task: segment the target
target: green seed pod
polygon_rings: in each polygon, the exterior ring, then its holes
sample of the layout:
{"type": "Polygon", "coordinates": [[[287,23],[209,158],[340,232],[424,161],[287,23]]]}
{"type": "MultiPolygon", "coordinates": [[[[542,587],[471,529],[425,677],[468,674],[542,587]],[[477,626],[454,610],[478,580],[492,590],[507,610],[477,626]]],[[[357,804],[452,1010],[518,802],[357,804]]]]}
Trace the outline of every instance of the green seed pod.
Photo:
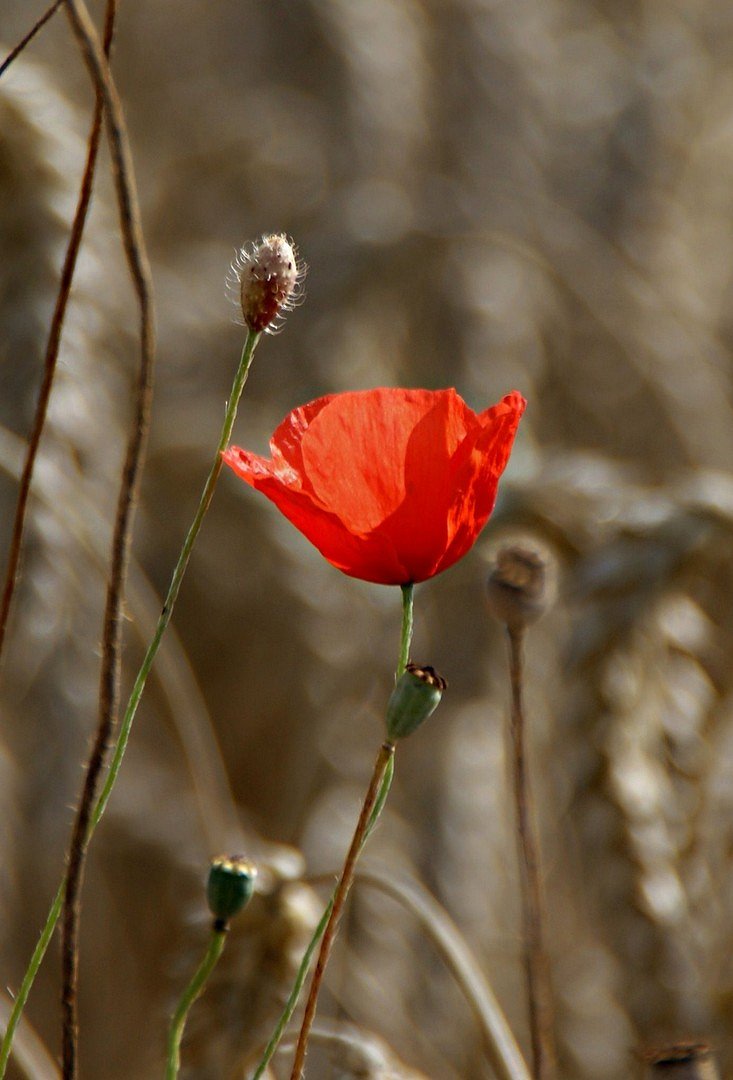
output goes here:
{"type": "Polygon", "coordinates": [[[388,702],[386,715],[387,735],[390,742],[408,736],[428,718],[437,707],[447,683],[431,666],[422,667],[409,662],[404,673],[397,682],[388,702]]]}
{"type": "Polygon", "coordinates": [[[212,860],[207,881],[207,899],[209,907],[217,923],[221,928],[248,903],[253,894],[257,868],[247,859],[237,856],[220,856],[212,860]]]}

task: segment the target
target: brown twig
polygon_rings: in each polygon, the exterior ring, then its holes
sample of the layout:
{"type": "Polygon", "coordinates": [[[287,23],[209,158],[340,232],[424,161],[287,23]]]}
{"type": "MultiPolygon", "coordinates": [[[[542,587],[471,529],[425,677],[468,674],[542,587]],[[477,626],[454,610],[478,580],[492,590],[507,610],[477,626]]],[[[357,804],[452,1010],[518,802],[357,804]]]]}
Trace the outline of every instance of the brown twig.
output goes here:
{"type": "Polygon", "coordinates": [[[552,1002],[548,963],[543,944],[542,894],[538,860],[538,849],[533,820],[531,794],[525,752],[523,696],[523,649],[524,627],[507,626],[512,698],[511,720],[512,770],[517,822],[518,852],[520,869],[525,967],[527,982],[534,1077],[538,1080],[554,1080],[556,1073],[552,1002]]]}
{"type": "Polygon", "coordinates": [[[394,753],[394,745],[386,741],[380,748],[358,821],[334,896],[332,910],[324,931],[299,1034],[290,1080],[300,1080],[304,1067],[308,1041],[316,1011],[318,997],[338,927],[339,920],[354,877],[355,868],[359,853],[364,842],[385,771],[394,753]]]}
{"type": "MultiPolygon", "coordinates": [[[[0,612],[0,659],[2,655],[14,590],[17,580],[24,533],[26,511],[35,463],[44,426],[57,363],[62,329],[90,203],[101,131],[102,111],[102,99],[98,93],[93,120],[88,141],[87,156],[75,213],[62,269],[59,287],[45,352],[44,371],[20,481],[0,612]]],[[[20,44],[13,51],[0,69],[0,74],[62,2],[58,0],[20,44]]],[[[107,56],[111,45],[116,0],[109,0],[106,17],[104,46],[107,56]]]]}
{"type": "Polygon", "coordinates": [[[104,623],[98,726],[88,763],[83,790],[70,845],[64,905],[62,961],[63,971],[62,1014],[63,1028],[63,1077],[72,1080],[77,1076],[77,1045],[76,990],[78,970],[78,936],[81,892],[90,821],[99,778],[103,769],[118,712],[122,598],[128,562],[133,514],[149,425],[155,334],[152,306],[152,289],[123,111],[100,40],[83,0],[66,0],[69,17],[105,112],[125,250],[140,309],[140,362],[135,394],[135,410],[122,474],[113,539],[104,623]]]}
{"type": "Polygon", "coordinates": [[[54,2],[46,12],[42,15],[18,44],[14,47],[0,66],[0,78],[17,57],[33,39],[42,28],[51,18],[62,4],[64,0],[54,0],[54,2]]]}

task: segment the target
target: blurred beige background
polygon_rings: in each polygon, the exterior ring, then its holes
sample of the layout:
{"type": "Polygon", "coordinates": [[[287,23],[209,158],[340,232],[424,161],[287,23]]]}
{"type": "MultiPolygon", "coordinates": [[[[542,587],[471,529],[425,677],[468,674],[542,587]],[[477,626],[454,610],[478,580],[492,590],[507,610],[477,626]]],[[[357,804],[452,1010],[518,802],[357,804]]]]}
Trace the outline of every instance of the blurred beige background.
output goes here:
{"type": "MultiPolygon", "coordinates": [[[[493,522],[465,561],[417,590],[414,658],[434,664],[451,684],[438,715],[399,751],[395,787],[368,859],[393,875],[422,881],[458,923],[526,1048],[513,833],[502,742],[508,695],[502,635],[484,613],[481,591],[493,542],[519,530],[546,542],[560,563],[560,601],[529,638],[528,691],[564,1079],[617,1080],[638,1073],[633,1052],[642,1044],[689,1035],[711,1038],[727,1075],[733,1070],[733,430],[730,389],[733,174],[733,9],[723,0],[540,0],[177,2],[124,0],[112,62],[127,112],[156,287],[159,343],[154,419],[131,569],[125,667],[129,687],[206,474],[243,337],[222,286],[235,247],[269,230],[292,234],[309,266],[306,300],[276,337],[262,342],[240,410],[235,441],[263,452],[272,429],[293,406],[326,392],[381,385],[454,386],[478,410],[516,387],[530,400],[493,522]]],[[[262,891],[233,934],[222,970],[193,1015],[184,1059],[193,1078],[239,1077],[277,1012],[319,904],[297,877],[333,871],[342,857],[379,740],[399,635],[399,591],[352,581],[333,569],[261,498],[224,474],[182,590],[170,641],[147,688],[119,785],[93,846],[84,898],[82,966],[82,1075],[103,1080],[160,1076],[166,1018],[206,939],[201,881],[210,855],[243,848],[263,862],[262,891]]],[[[16,987],[58,881],[95,711],[104,574],[136,353],[136,313],[124,264],[105,154],[64,340],[2,680],[0,767],[2,985],[16,987]]],[[[22,447],[33,411],[56,282],[82,167],[92,93],[64,15],[59,14],[0,81],[0,538],[4,565],[22,447]]],[[[490,1078],[472,1013],[414,917],[374,887],[356,885],[321,1014],[382,1038],[385,1066],[352,1064],[330,1043],[312,1055],[312,1077],[490,1078]]],[[[53,1055],[58,1049],[58,949],[52,946],[27,1014],[53,1055]]],[[[8,48],[25,32],[43,5],[4,0],[0,32],[8,48]]]]}

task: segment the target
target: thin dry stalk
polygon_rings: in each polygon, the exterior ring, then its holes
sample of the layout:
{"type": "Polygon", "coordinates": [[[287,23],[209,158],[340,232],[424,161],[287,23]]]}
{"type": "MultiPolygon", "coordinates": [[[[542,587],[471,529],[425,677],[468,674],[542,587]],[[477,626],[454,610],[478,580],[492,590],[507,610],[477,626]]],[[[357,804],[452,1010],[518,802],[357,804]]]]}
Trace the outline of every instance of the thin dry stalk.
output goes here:
{"type": "Polygon", "coordinates": [[[152,372],[155,342],[150,272],[145,249],[129,145],[123,112],[102,46],[83,0],[66,0],[69,17],[105,111],[125,249],[140,308],[141,349],[132,427],[122,474],[114,532],[104,621],[98,726],[87,767],[84,786],[72,836],[64,902],[62,963],[63,1075],[66,1080],[74,1080],[77,1075],[77,1016],[78,940],[80,900],[90,820],[100,776],[104,766],[118,712],[122,598],[128,563],[133,515],[149,424],[152,389],[152,372]]]}
{"type": "Polygon", "coordinates": [[[523,701],[523,648],[524,628],[507,626],[512,698],[511,720],[512,768],[516,811],[518,851],[521,885],[524,955],[526,975],[534,1076],[539,1080],[554,1080],[556,1073],[556,1059],[553,1030],[553,1012],[548,962],[543,943],[543,905],[538,856],[538,847],[534,826],[531,793],[525,750],[525,727],[523,701]]]}
{"type": "MultiPolygon", "coordinates": [[[[94,114],[88,140],[87,155],[75,213],[65,256],[45,353],[43,375],[19,487],[0,612],[0,660],[2,655],[14,590],[17,582],[24,531],[27,506],[35,463],[46,418],[56,368],[63,325],[91,198],[101,132],[103,105],[101,96],[98,91],[94,114]]],[[[0,75],[55,11],[63,0],[57,0],[24,39],[13,50],[0,69],[0,75]]],[[[116,0],[108,0],[105,19],[104,40],[105,55],[109,55],[113,33],[116,0]]]]}
{"type": "MultiPolygon", "coordinates": [[[[14,1065],[27,1080],[59,1080],[60,1072],[51,1054],[28,1019],[24,1017],[17,1028],[14,1045],[14,1065]]],[[[0,992],[0,1031],[5,1031],[12,1009],[12,1000],[6,992],[0,992]]]]}
{"type": "Polygon", "coordinates": [[[353,880],[357,859],[364,842],[385,771],[394,753],[394,745],[386,741],[380,748],[376,759],[372,776],[351,843],[334,896],[332,910],[324,931],[298,1039],[290,1080],[300,1080],[304,1067],[308,1041],[315,1016],[319,993],[338,927],[340,917],[353,880]]]}
{"type": "Polygon", "coordinates": [[[0,78],[14,61],[55,13],[61,5],[64,0],[54,0],[54,2],[40,18],[36,22],[26,34],[11,51],[0,66],[0,78]]]}

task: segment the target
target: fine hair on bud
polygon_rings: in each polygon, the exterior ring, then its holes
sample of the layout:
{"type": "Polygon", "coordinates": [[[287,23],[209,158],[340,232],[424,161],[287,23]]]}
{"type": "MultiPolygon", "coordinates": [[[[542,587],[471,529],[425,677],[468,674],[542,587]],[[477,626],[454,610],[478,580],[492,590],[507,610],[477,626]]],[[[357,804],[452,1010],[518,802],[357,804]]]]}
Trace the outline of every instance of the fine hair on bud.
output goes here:
{"type": "Polygon", "coordinates": [[[522,541],[503,545],[495,551],[487,583],[487,601],[490,614],[513,631],[522,630],[542,615],[554,599],[555,568],[551,557],[536,544],[522,541]]]}
{"type": "Polygon", "coordinates": [[[238,249],[226,280],[228,294],[240,310],[242,323],[254,332],[276,333],[282,324],[282,317],[303,299],[302,282],[307,268],[299,258],[294,242],[283,234],[267,234],[259,241],[238,249]]]}

